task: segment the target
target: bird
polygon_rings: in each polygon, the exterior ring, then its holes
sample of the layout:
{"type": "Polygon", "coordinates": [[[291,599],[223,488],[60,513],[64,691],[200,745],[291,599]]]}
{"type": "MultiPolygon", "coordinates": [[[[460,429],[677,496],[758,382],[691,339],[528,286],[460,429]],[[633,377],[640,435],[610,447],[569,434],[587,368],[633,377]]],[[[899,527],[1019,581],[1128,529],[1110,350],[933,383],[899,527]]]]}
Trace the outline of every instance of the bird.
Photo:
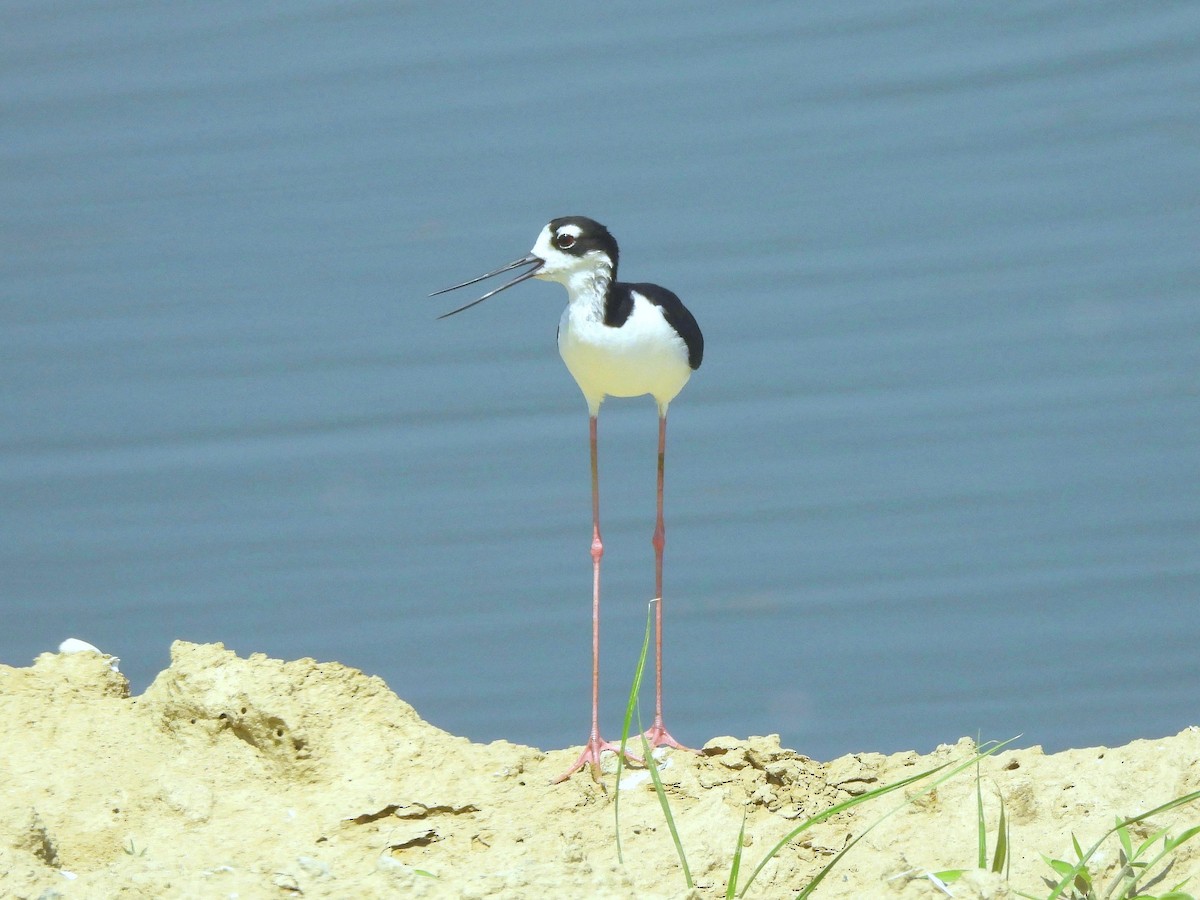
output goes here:
{"type": "Polygon", "coordinates": [[[658,408],[658,434],[656,522],[652,540],[655,556],[655,721],[644,734],[651,747],[686,748],[672,737],[664,725],[662,697],[662,576],[665,535],[663,504],[667,409],[703,361],[704,339],[697,321],[674,292],[655,284],[618,282],[619,245],[604,225],[585,216],[566,216],[551,220],[541,231],[529,254],[477,278],[434,292],[430,297],[463,288],[502,274],[524,268],[519,276],[465,305],[437,317],[441,319],[458,314],[528,279],[550,280],[565,286],[569,299],[560,319],[557,336],[558,351],[583,395],[588,409],[592,502],[592,668],[591,725],[588,739],[573,766],[553,781],[558,784],[588,765],[595,780],[604,750],[619,751],[619,747],[599,736],[599,649],[600,571],[604,549],[600,527],[598,449],[598,414],[605,397],[652,396],[658,408]]]}

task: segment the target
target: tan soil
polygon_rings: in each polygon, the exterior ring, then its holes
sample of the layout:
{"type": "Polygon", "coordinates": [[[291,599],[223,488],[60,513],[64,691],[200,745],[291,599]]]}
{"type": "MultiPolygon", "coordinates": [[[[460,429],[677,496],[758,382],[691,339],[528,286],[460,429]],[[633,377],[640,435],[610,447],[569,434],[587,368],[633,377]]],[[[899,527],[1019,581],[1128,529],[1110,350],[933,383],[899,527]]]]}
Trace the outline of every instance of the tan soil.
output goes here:
{"type": "MultiPolygon", "coordinates": [[[[659,802],[643,771],[629,770],[620,797],[622,864],[614,840],[614,774],[596,783],[584,772],[557,786],[549,782],[575,759],[578,748],[546,752],[505,742],[477,745],[425,723],[379,679],[338,664],[239,657],[220,646],[175,643],[170,665],[140,697],[130,697],[126,680],[95,653],[43,654],[31,668],[0,668],[0,898],[55,898],[681,898],[689,896],[659,802]]],[[[721,897],[743,815],[747,837],[742,882],[770,847],[803,819],[846,799],[974,752],[968,739],[925,756],[856,754],[821,764],[780,746],[777,737],[710,740],[703,755],[673,752],[664,759],[663,777],[697,887],[693,897],[721,897]]],[[[999,898],[1046,890],[1041,853],[1067,858],[1072,831],[1086,847],[1115,822],[1200,788],[1200,728],[1166,739],[1045,755],[1038,747],[1008,751],[983,761],[985,809],[994,830],[999,791],[1011,821],[1011,877],[972,874],[951,886],[956,898],[999,898]]],[[[975,781],[972,768],[886,819],[856,845],[815,893],[815,898],[945,898],[926,873],[975,863],[975,781]]],[[[793,897],[837,851],[901,801],[899,791],[835,816],[797,837],[763,870],[747,895],[754,898],[793,897]]],[[[1200,870],[1199,838],[1183,846],[1158,893],[1200,870]]],[[[1168,825],[1174,834],[1200,822],[1200,803],[1158,817],[1134,834],[1168,825]]],[[[1118,844],[1110,839],[1092,868],[1112,874],[1118,865],[1118,844]]]]}

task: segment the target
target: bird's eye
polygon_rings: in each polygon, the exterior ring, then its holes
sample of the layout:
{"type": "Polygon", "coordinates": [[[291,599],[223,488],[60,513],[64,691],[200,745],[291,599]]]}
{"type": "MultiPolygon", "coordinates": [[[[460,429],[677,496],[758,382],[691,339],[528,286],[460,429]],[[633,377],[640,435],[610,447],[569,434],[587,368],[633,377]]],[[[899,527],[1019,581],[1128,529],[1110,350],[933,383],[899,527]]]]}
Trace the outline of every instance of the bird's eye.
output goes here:
{"type": "Polygon", "coordinates": [[[555,243],[558,248],[564,250],[571,248],[576,242],[576,238],[572,235],[568,233],[561,233],[556,236],[555,243]]]}

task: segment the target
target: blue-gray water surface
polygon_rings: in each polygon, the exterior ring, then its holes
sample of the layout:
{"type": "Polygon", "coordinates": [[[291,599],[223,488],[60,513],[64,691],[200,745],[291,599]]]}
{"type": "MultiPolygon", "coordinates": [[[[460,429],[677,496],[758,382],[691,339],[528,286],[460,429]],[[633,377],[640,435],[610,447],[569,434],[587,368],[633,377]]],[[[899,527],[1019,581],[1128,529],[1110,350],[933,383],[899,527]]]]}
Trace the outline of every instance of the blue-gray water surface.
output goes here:
{"type": "MultiPolygon", "coordinates": [[[[18,666],[74,635],[116,654],[139,692],[167,662],[170,640],[221,641],[238,652],[337,660],[380,676],[432,723],[473,738],[559,747],[583,742],[589,722],[590,520],[586,409],[554,346],[563,289],[533,281],[445,322],[434,317],[472,297],[426,295],[524,255],[548,218],[583,213],[608,224],[622,245],[621,277],[664,284],[683,297],[706,332],[706,362],[672,406],[667,460],[666,723],[681,741],[773,732],[811,756],[930,747],[968,735],[1062,748],[1165,735],[1196,722],[1200,658],[1200,8],[1192,3],[523,4],[52,4],[23,0],[0,11],[0,661],[18,666]]],[[[607,402],[600,418],[604,537],[602,723],[617,733],[653,590],[655,406],[644,398],[607,402]]]]}

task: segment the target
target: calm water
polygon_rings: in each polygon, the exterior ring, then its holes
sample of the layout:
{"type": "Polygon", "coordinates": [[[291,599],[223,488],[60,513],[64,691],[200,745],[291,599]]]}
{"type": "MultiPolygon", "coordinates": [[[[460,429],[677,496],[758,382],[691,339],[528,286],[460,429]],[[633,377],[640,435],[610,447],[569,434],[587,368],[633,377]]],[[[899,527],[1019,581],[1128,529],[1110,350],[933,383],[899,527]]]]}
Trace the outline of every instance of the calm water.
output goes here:
{"type": "MultiPolygon", "coordinates": [[[[665,283],[688,302],[707,334],[706,363],[673,406],[667,464],[667,723],[681,740],[772,732],[810,755],[929,747],[968,734],[1062,747],[1164,735],[1196,723],[1200,657],[1200,9],[1189,3],[864,3],[821,9],[798,4],[543,4],[515,13],[474,4],[56,5],[8,2],[0,18],[0,656],[15,666],[75,635],[118,655],[138,691],[167,663],[170,640],[223,641],[238,652],[337,660],[379,675],[432,722],[471,737],[557,746],[581,743],[587,730],[590,524],[585,405],[555,352],[562,288],[532,282],[455,319],[434,321],[455,300],[426,294],[525,254],[549,217],[580,212],[607,223],[622,243],[622,276],[665,283]]],[[[651,596],[655,409],[644,399],[609,402],[600,418],[605,555],[603,719],[615,734],[651,596]]]]}

